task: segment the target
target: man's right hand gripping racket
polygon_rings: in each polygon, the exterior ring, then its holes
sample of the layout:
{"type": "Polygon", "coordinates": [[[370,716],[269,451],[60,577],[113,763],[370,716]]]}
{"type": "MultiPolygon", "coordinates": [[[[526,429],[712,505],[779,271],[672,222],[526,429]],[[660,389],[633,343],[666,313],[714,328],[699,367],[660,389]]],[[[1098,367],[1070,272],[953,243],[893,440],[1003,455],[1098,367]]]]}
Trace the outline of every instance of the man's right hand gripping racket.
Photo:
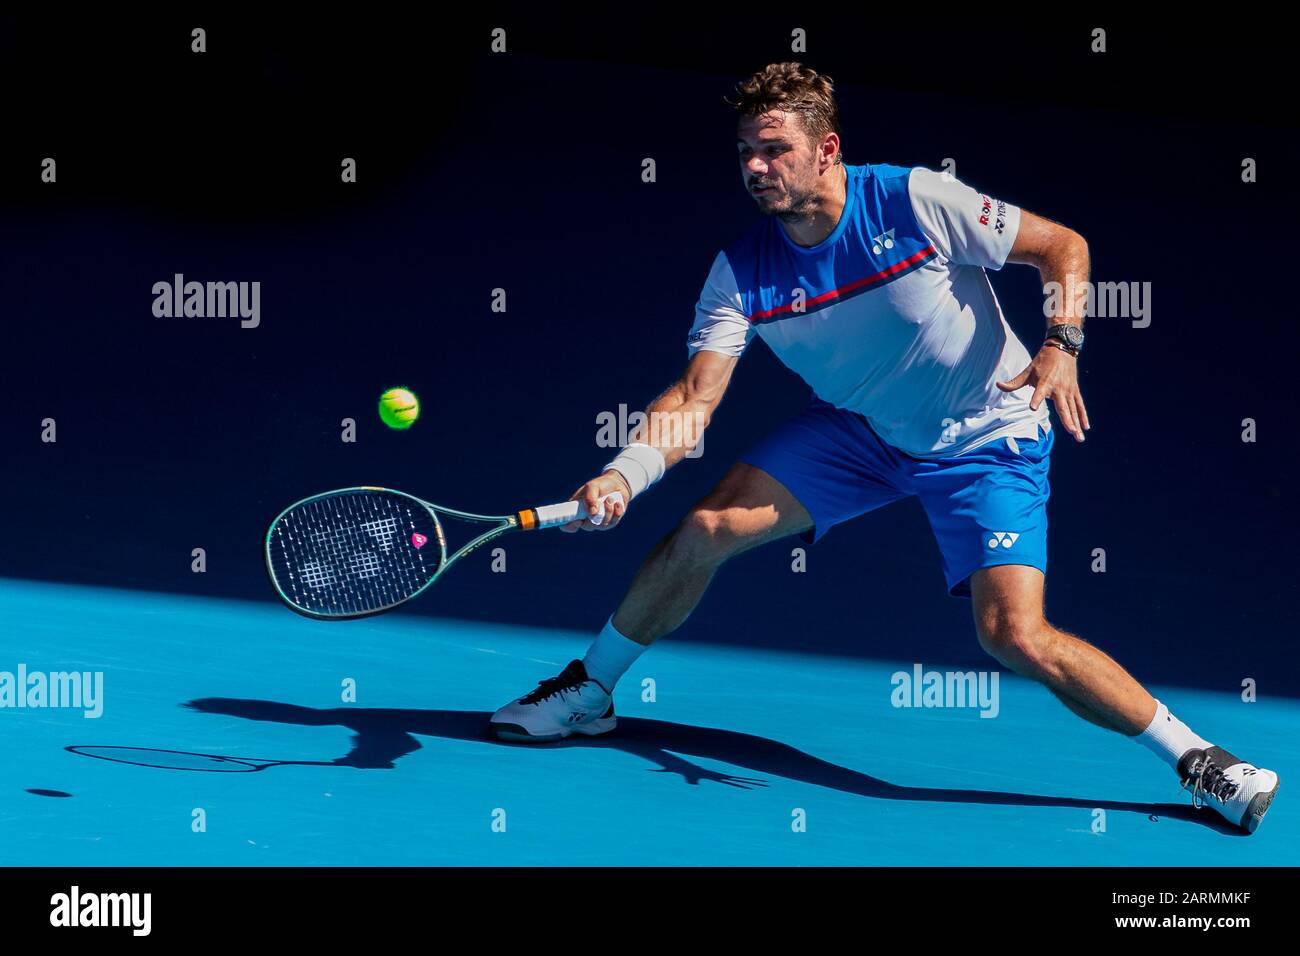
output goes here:
{"type": "MultiPolygon", "coordinates": [[[[532,508],[501,516],[483,516],[442,507],[398,491],[375,487],[356,487],[318,494],[289,506],[272,523],[265,538],[265,563],[278,596],[294,611],[318,620],[338,620],[364,617],[390,611],[426,591],[451,565],[484,544],[510,533],[558,527],[589,516],[582,502],[572,501],[532,508]],[[440,516],[492,526],[447,557],[447,544],[440,516]]],[[[622,495],[614,493],[603,498],[602,505],[622,501],[622,495]]],[[[603,507],[592,519],[598,522],[604,515],[603,507]]]]}

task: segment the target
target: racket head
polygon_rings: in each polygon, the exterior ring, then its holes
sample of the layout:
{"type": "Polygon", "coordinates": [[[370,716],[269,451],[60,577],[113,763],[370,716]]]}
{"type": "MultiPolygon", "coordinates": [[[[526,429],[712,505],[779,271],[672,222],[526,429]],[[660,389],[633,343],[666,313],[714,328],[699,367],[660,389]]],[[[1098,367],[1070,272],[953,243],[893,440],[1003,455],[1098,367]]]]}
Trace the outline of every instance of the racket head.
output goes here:
{"type": "Polygon", "coordinates": [[[409,601],[430,586],[447,563],[445,535],[436,514],[428,504],[405,493],[377,487],[354,487],[315,495],[292,504],[276,517],[267,532],[264,550],[267,572],[280,598],[294,611],[317,620],[353,619],[382,613],[409,601]]]}

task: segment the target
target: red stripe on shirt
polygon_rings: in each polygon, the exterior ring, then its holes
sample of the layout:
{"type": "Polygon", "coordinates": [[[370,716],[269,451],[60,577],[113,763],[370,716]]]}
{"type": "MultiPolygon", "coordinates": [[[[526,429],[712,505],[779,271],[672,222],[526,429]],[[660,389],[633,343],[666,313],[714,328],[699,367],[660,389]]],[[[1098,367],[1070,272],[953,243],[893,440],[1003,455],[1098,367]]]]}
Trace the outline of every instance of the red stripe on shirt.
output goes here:
{"type": "MultiPolygon", "coordinates": [[[[931,245],[883,271],[822,294],[806,302],[805,308],[809,305],[815,306],[842,296],[866,286],[880,282],[926,259],[935,253],[935,248],[931,245]]],[[[760,321],[793,312],[793,304],[788,304],[773,309],[757,312],[748,317],[751,322],[760,321]]]]}

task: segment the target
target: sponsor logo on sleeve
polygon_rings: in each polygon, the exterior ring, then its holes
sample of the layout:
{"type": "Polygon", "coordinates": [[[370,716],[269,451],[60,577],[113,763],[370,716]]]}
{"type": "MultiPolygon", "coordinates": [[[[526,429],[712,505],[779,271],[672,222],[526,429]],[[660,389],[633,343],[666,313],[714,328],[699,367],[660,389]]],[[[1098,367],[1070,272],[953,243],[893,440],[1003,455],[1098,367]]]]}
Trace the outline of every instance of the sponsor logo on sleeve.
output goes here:
{"type": "Polygon", "coordinates": [[[979,219],[981,225],[988,226],[992,221],[995,231],[1000,235],[1004,233],[1006,226],[1007,205],[1004,201],[992,199],[985,195],[981,194],[981,213],[979,219]]]}

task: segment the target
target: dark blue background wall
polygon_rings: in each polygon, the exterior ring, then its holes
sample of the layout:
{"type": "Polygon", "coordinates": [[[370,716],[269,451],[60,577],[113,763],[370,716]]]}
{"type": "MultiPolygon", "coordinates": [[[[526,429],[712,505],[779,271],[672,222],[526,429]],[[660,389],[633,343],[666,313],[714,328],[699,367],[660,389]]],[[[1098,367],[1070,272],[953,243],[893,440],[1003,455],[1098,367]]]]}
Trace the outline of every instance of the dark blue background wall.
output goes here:
{"type": "MultiPolygon", "coordinates": [[[[789,55],[782,36],[722,23],[626,30],[588,18],[550,25],[504,17],[512,53],[486,54],[487,20],[454,35],[399,22],[325,27],[213,22],[206,56],[187,53],[189,23],[99,24],[64,33],[48,23],[7,20],[0,36],[7,89],[24,84],[6,148],[0,238],[5,518],[0,575],[271,600],[259,553],[266,522],[286,503],[313,492],[353,484],[385,484],[458,508],[494,512],[566,497],[609,456],[595,445],[596,414],[649,401],[681,370],[694,301],[716,250],[754,220],[733,156],[733,116],[720,100],[740,74],[789,55]],[[234,320],[154,318],[151,285],[180,271],[189,279],[262,282],[262,326],[245,331],[234,320]],[[408,434],[387,432],[373,414],[379,391],[406,383],[423,397],[423,418],[408,434]],[[337,183],[340,157],[357,158],[361,183],[337,183]],[[45,155],[59,160],[58,185],[34,182],[45,155]],[[207,549],[209,573],[190,573],[191,548],[207,549]],[[343,417],[360,422],[355,445],[338,440],[343,417]],[[58,444],[39,441],[44,417],[58,420],[58,444]],[[642,158],[656,159],[658,182],[640,182],[642,158]],[[505,315],[489,310],[496,287],[509,295],[505,315]]],[[[1234,689],[1244,676],[1300,692],[1295,649],[1295,491],[1295,120],[1262,72],[1270,58],[1229,37],[1209,70],[1193,32],[1114,28],[1108,55],[1087,53],[1087,22],[1029,29],[974,21],[944,26],[887,23],[873,31],[809,22],[810,64],[838,79],[848,161],[936,166],[951,156],[965,182],[1078,229],[1090,242],[1096,280],[1152,283],[1153,324],[1141,330],[1120,319],[1095,319],[1081,373],[1094,427],[1083,447],[1061,437],[1054,458],[1049,616],[1108,650],[1144,679],[1234,689]],[[1260,183],[1239,181],[1244,156],[1259,159],[1260,183]],[[1258,443],[1240,441],[1245,417],[1258,420],[1258,443]],[[1107,550],[1108,573],[1089,571],[1097,547],[1107,550]]],[[[790,545],[768,546],[729,565],[678,638],[903,658],[979,661],[966,603],[945,597],[935,546],[919,509],[909,502],[838,529],[810,552],[807,574],[790,573],[790,545]]],[[[478,556],[405,612],[596,629],[614,606],[644,553],[753,441],[803,404],[807,389],[758,344],[746,356],[698,459],[637,503],[616,534],[511,539],[507,575],[478,556]]],[[[1043,325],[1037,273],[1012,266],[992,279],[1014,328],[1032,343],[1043,325]]],[[[347,641],[347,629],[322,626],[322,640],[347,641]]]]}

